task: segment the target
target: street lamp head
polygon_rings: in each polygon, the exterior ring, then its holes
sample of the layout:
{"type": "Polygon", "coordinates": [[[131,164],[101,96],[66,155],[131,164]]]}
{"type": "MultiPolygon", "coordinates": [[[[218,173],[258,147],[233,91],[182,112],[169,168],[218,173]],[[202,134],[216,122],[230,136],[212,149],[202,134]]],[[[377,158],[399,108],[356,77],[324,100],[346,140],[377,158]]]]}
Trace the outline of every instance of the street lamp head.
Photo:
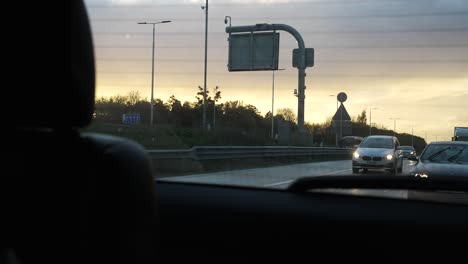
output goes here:
{"type": "Polygon", "coordinates": [[[149,24],[155,26],[157,24],[168,23],[172,22],[169,20],[163,20],[165,21],[153,22],[138,22],[138,24],[149,24]]]}
{"type": "Polygon", "coordinates": [[[231,17],[229,16],[225,16],[224,23],[227,24],[228,22],[228,17],[229,19],[229,25],[231,28],[231,17]]]}

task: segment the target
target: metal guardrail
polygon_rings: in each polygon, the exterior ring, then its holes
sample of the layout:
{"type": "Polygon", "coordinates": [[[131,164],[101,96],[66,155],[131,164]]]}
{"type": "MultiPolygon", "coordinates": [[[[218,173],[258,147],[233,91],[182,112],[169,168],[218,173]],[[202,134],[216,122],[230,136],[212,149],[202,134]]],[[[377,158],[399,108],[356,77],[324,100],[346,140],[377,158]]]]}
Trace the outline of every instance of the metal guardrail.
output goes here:
{"type": "Polygon", "coordinates": [[[150,157],[154,159],[183,159],[206,160],[225,159],[248,158],[263,158],[276,157],[299,156],[321,156],[344,155],[351,155],[355,149],[345,148],[332,148],[310,147],[265,146],[211,146],[198,146],[190,149],[174,150],[148,150],[150,157]]]}

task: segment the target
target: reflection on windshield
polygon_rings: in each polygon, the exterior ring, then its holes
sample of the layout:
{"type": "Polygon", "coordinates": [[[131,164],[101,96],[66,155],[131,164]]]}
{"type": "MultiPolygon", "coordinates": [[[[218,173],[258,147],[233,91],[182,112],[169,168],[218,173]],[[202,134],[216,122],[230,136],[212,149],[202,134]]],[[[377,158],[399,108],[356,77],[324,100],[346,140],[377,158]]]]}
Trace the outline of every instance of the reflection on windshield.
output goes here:
{"type": "Polygon", "coordinates": [[[421,158],[422,162],[440,162],[444,163],[448,162],[463,163],[468,163],[468,150],[466,146],[446,145],[433,145],[428,147],[421,158]]]}
{"type": "Polygon", "coordinates": [[[361,143],[360,147],[363,148],[380,148],[393,149],[393,143],[392,139],[384,138],[367,138],[361,143]]]}

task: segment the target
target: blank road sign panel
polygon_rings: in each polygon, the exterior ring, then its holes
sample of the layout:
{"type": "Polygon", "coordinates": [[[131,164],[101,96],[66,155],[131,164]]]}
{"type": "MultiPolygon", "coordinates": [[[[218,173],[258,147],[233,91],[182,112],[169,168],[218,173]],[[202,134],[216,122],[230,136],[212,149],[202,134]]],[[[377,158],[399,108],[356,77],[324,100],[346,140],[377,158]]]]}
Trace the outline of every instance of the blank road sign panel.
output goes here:
{"type": "MultiPolygon", "coordinates": [[[[273,34],[255,34],[253,40],[253,55],[254,59],[253,68],[261,70],[263,69],[270,70],[277,69],[277,60],[276,58],[278,53],[277,48],[279,46],[276,42],[273,34]]],[[[275,34],[279,35],[278,33],[275,34]]]]}
{"type": "Polygon", "coordinates": [[[238,70],[249,69],[251,64],[251,52],[250,48],[251,34],[240,34],[238,35],[231,35],[229,42],[229,70],[231,71],[238,70]]]}
{"type": "MultiPolygon", "coordinates": [[[[306,58],[305,65],[307,67],[313,67],[314,65],[314,49],[312,48],[306,48],[305,51],[306,58]]],[[[298,61],[299,53],[299,49],[294,49],[293,52],[293,67],[295,67],[297,68],[299,63],[298,61]]]]}
{"type": "Polygon", "coordinates": [[[229,40],[229,62],[228,67],[229,71],[248,71],[271,70],[278,70],[279,33],[272,33],[255,33],[235,34],[231,34],[229,40]]]}

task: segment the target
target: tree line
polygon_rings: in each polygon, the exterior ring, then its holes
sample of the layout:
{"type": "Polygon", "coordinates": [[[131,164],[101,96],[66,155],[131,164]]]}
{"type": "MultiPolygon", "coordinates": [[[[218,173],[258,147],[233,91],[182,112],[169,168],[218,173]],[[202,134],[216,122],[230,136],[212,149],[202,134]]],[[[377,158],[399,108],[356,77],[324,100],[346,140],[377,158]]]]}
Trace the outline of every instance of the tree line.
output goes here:
{"type": "MultiPolygon", "coordinates": [[[[297,118],[293,110],[289,108],[277,109],[273,119],[275,136],[271,139],[271,128],[272,112],[267,112],[263,117],[254,105],[246,104],[239,100],[219,102],[222,97],[219,87],[215,88],[212,95],[208,90],[206,95],[207,119],[210,129],[207,136],[202,130],[203,98],[203,88],[199,86],[195,94],[195,100],[191,102],[178,100],[173,94],[168,100],[154,99],[153,103],[154,123],[156,128],[164,129],[170,133],[174,133],[179,137],[186,138],[187,146],[200,144],[229,145],[273,145],[277,144],[278,128],[279,124],[287,124],[293,136],[297,129],[297,118]],[[200,141],[194,140],[193,138],[204,138],[200,141]]],[[[122,125],[122,114],[135,113],[140,114],[140,127],[148,127],[150,116],[150,102],[136,91],[132,91],[125,95],[119,95],[97,98],[95,103],[94,128],[100,125],[122,125]]],[[[305,123],[306,132],[310,139],[306,145],[327,146],[335,145],[335,136],[332,132],[331,117],[322,123],[305,123]]],[[[353,135],[363,137],[368,135],[369,129],[365,110],[352,120],[353,135]]],[[[382,126],[373,127],[373,134],[384,134],[393,135],[393,131],[387,129],[382,126]]],[[[402,145],[411,144],[411,135],[397,134],[402,145]]],[[[423,138],[413,137],[413,142],[420,148],[426,145],[423,138]]]]}

